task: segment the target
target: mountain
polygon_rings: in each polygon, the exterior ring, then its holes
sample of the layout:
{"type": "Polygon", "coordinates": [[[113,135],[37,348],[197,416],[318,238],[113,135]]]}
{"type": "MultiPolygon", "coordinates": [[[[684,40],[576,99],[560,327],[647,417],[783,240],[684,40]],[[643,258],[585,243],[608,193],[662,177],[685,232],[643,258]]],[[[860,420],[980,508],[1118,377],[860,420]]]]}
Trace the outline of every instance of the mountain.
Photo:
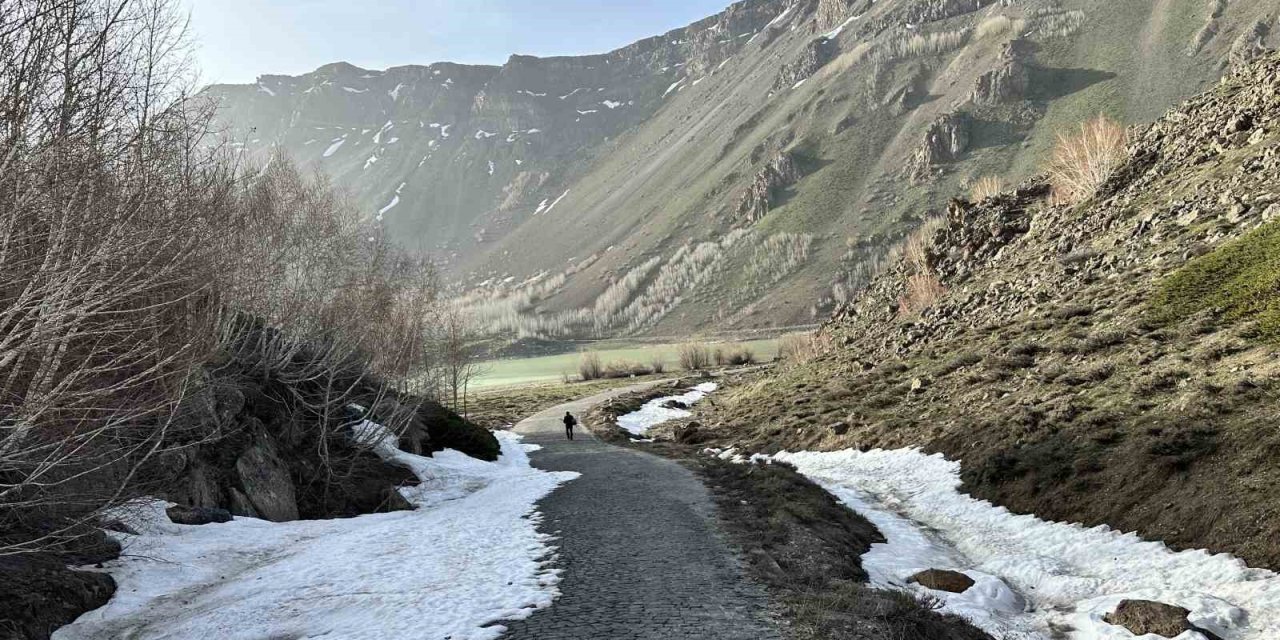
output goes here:
{"type": "Polygon", "coordinates": [[[215,85],[205,91],[218,102],[220,126],[253,159],[276,147],[331,174],[387,232],[404,244],[435,254],[466,292],[462,299],[494,331],[553,337],[634,334],[660,335],[809,323],[824,316],[863,285],[887,249],[951,197],[991,174],[1011,183],[1036,173],[1060,133],[1101,112],[1129,123],[1145,122],[1217,81],[1230,64],[1255,58],[1270,44],[1279,0],[1240,1],[1214,0],[746,0],[695,24],[601,55],[553,58],[514,56],[500,67],[438,63],[373,71],[338,62],[299,77],[263,75],[254,86],[215,85]]]}
{"type": "Polygon", "coordinates": [[[965,492],[1020,512],[1058,521],[1101,524],[1180,547],[1232,553],[1256,568],[1280,569],[1280,511],[1270,487],[1280,480],[1280,438],[1274,426],[1280,381],[1276,357],[1280,336],[1280,57],[1274,54],[1235,71],[1220,84],[1148,125],[1132,130],[1123,162],[1096,194],[1077,204],[1053,204],[1044,179],[1033,179],[981,201],[954,200],[939,221],[924,228],[918,250],[900,253],[818,333],[820,355],[720,400],[718,418],[699,417],[719,442],[749,451],[921,448],[959,462],[965,492]],[[904,305],[919,273],[935,273],[940,285],[934,298],[914,311],[904,305]]]}

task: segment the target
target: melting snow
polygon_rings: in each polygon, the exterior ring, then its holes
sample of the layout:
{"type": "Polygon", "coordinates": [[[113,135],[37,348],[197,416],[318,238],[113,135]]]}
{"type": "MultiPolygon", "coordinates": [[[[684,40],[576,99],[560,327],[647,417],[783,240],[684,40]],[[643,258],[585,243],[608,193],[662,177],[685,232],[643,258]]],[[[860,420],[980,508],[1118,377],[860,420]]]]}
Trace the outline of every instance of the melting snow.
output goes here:
{"type": "Polygon", "coordinates": [[[856,15],[848,18],[840,25],[831,31],[828,32],[822,36],[824,39],[831,40],[837,38],[850,23],[860,18],[860,15],[856,15]]]}
{"type": "Polygon", "coordinates": [[[277,94],[269,88],[259,83],[257,86],[258,91],[265,93],[273,97],[277,94]]]}
{"type": "Polygon", "coordinates": [[[533,214],[535,216],[543,212],[547,207],[550,199],[544,199],[538,206],[533,214]]]}
{"type": "Polygon", "coordinates": [[[134,525],[142,535],[124,535],[129,553],[105,566],[120,587],[108,604],[54,633],[59,640],[117,637],[142,639],[220,637],[251,638],[313,638],[322,636],[355,640],[416,637],[494,640],[506,630],[497,621],[524,618],[552,604],[560,571],[549,566],[552,538],[535,530],[540,522],[534,503],[577,474],[546,472],[529,467],[527,452],[537,447],[519,444],[519,436],[497,431],[503,453],[497,462],[484,462],[447,449],[428,458],[397,451],[394,438],[378,425],[367,422],[360,426],[383,455],[411,469],[423,482],[400,491],[418,509],[341,519],[273,523],[251,518],[201,526],[176,525],[167,521],[161,501],[141,505],[134,525]]]}
{"type": "Polygon", "coordinates": [[[342,147],[346,140],[346,134],[340,138],[336,139],[323,153],[323,157],[329,157],[331,156],[342,147]]]}
{"type": "Polygon", "coordinates": [[[368,89],[357,89],[350,87],[342,86],[343,90],[350,93],[364,93],[368,91],[368,89]]]}
{"type": "MultiPolygon", "coordinates": [[[[1201,550],[1173,552],[1164,545],[1110,529],[1044,521],[1028,515],[1014,515],[1007,510],[960,493],[960,464],[916,450],[779,453],[775,458],[789,463],[877,525],[889,542],[875,545],[862,560],[875,585],[905,589],[906,578],[918,571],[932,568],[960,570],[976,580],[976,586],[963,594],[928,593],[943,600],[946,609],[966,616],[992,633],[1052,638],[1051,628],[1074,627],[1069,637],[1077,640],[1118,640],[1134,636],[1101,620],[1124,598],[1154,600],[1188,608],[1191,622],[1228,640],[1259,640],[1280,638],[1280,574],[1251,568],[1229,554],[1214,555],[1201,550]]],[[[1177,640],[1200,640],[1200,633],[1184,632],[1177,640]]]]}
{"type": "Polygon", "coordinates": [[[685,79],[681,79],[671,84],[662,95],[664,98],[674,90],[677,90],[677,88],[685,79]]]}
{"type": "Polygon", "coordinates": [[[638,410],[618,417],[617,422],[620,427],[636,435],[643,435],[652,427],[671,420],[692,416],[691,412],[681,409],[663,407],[662,405],[673,400],[681,402],[687,405],[691,405],[699,401],[717,388],[717,384],[708,382],[697,385],[682,395],[667,396],[648,401],[638,410]]]}
{"type": "Polygon", "coordinates": [[[497,133],[492,133],[481,129],[477,131],[474,137],[478,140],[490,138],[497,135],[497,133]]]}
{"type": "Polygon", "coordinates": [[[493,176],[495,172],[495,164],[491,159],[488,163],[488,175],[493,176]]]}
{"type": "Polygon", "coordinates": [[[398,100],[400,92],[405,85],[399,82],[393,90],[388,91],[388,95],[394,100],[398,100]]]}
{"type": "Polygon", "coordinates": [[[591,109],[593,110],[577,110],[577,112],[581,115],[593,114],[598,112],[598,110],[597,110],[591,109]]]}
{"type": "Polygon", "coordinates": [[[378,145],[381,141],[382,135],[393,127],[394,125],[392,121],[387,121],[373,137],[373,142],[378,145]]]}
{"type": "Polygon", "coordinates": [[[604,100],[601,104],[610,109],[615,109],[619,107],[623,106],[624,103],[611,101],[609,100],[604,100]]]}
{"type": "Polygon", "coordinates": [[[369,156],[366,161],[364,165],[363,169],[367,170],[367,169],[378,161],[378,158],[376,154],[369,156]]]}
{"type": "Polygon", "coordinates": [[[568,94],[559,97],[559,99],[564,100],[572,96],[581,91],[586,90],[582,88],[577,88],[572,91],[568,94]]]}
{"type": "Polygon", "coordinates": [[[400,197],[397,191],[397,194],[393,196],[392,200],[386,205],[379,210],[377,216],[380,221],[384,214],[392,209],[397,206],[400,202],[400,197]]]}
{"type": "Polygon", "coordinates": [[[547,207],[546,212],[548,213],[562,200],[569,194],[568,188],[563,194],[554,201],[547,207]]]}
{"type": "Polygon", "coordinates": [[[523,94],[533,97],[544,97],[548,95],[545,93],[536,93],[531,91],[525,90],[520,90],[516,92],[523,94]]]}

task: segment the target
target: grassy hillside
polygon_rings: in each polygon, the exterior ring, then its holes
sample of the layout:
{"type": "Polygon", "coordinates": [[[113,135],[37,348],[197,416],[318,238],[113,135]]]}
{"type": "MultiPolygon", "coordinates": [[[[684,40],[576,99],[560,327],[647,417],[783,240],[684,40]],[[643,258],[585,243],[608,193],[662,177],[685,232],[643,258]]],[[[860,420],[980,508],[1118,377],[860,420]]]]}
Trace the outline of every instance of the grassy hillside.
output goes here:
{"type": "Polygon", "coordinates": [[[735,392],[711,421],[721,441],[756,450],[920,447],[962,460],[965,490],[1016,510],[1054,519],[1112,526],[1180,546],[1232,552],[1255,566],[1280,567],[1280,518],[1273,492],[1280,441],[1273,427],[1280,370],[1276,366],[1277,243],[1280,231],[1280,57],[1268,57],[1132,134],[1123,164],[1097,194],[1077,204],[1052,204],[1042,178],[980,202],[954,201],[943,221],[923,236],[923,258],[894,260],[821,331],[822,356],[735,392]],[[923,269],[936,275],[942,287],[916,311],[906,305],[908,280],[923,269]]]}

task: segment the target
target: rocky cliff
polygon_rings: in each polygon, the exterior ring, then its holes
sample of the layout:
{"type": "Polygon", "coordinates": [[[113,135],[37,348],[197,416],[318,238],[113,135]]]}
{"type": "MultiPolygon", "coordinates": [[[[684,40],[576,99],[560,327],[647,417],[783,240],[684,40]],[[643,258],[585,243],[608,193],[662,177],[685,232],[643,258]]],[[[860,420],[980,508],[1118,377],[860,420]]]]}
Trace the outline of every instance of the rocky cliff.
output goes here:
{"type": "Polygon", "coordinates": [[[1152,120],[1178,101],[1214,84],[1231,62],[1253,60],[1272,45],[1276,0],[1254,2],[1050,0],[746,0],[693,25],[604,54],[569,58],[513,57],[500,67],[437,63],[373,71],[336,63],[299,77],[263,76],[256,85],[210,87],[233,143],[255,158],[277,148],[324,169],[352,192],[369,217],[405,244],[434,253],[469,294],[466,303],[496,332],[554,337],[628,333],[665,334],[812,322],[827,314],[880,251],[981,176],[1000,173],[1013,183],[1036,173],[1058,134],[1101,112],[1131,123],[1152,120]],[[781,234],[805,234],[810,248],[800,261],[776,252],[781,234]],[[797,164],[781,181],[770,175],[780,152],[797,164]]]}
{"type": "Polygon", "coordinates": [[[1220,85],[1130,133],[1125,161],[1093,197],[1076,205],[1053,204],[1044,178],[1034,178],[978,203],[956,197],[936,224],[927,226],[922,251],[893,260],[821,330],[825,354],[722,402],[717,434],[727,442],[754,449],[827,449],[920,446],[962,461],[965,490],[1013,509],[1051,519],[1111,526],[1179,546],[1232,552],[1254,566],[1280,568],[1280,518],[1267,488],[1277,481],[1276,453],[1280,446],[1273,424],[1280,378],[1275,362],[1280,315],[1280,56],[1271,56],[1232,72],[1220,85]],[[916,312],[901,303],[921,265],[938,277],[937,297],[916,312]]]}

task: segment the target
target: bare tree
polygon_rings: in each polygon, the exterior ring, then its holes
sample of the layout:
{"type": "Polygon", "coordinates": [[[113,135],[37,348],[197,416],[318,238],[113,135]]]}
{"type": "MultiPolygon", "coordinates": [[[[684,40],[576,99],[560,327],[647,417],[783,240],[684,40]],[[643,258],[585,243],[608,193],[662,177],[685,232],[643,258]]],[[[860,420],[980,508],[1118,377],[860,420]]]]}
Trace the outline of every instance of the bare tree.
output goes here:
{"type": "Polygon", "coordinates": [[[484,373],[486,369],[481,363],[477,343],[480,333],[472,317],[456,305],[444,304],[438,310],[435,321],[435,350],[439,358],[439,374],[442,380],[441,389],[451,397],[451,408],[465,417],[467,413],[467,397],[469,386],[474,379],[484,373]]]}
{"type": "Polygon", "coordinates": [[[266,170],[241,174],[241,164],[211,137],[211,106],[192,98],[185,21],[169,0],[0,0],[0,555],[45,550],[75,536],[96,514],[141,490],[144,471],[162,453],[225,436],[221,426],[192,418],[184,408],[208,386],[209,364],[230,354],[259,374],[275,376],[287,390],[321,387],[321,395],[296,393],[291,406],[326,429],[336,424],[355,386],[386,388],[417,378],[424,367],[437,282],[430,264],[405,254],[362,222],[360,213],[321,178],[303,176],[286,158],[273,158],[266,170]]]}

